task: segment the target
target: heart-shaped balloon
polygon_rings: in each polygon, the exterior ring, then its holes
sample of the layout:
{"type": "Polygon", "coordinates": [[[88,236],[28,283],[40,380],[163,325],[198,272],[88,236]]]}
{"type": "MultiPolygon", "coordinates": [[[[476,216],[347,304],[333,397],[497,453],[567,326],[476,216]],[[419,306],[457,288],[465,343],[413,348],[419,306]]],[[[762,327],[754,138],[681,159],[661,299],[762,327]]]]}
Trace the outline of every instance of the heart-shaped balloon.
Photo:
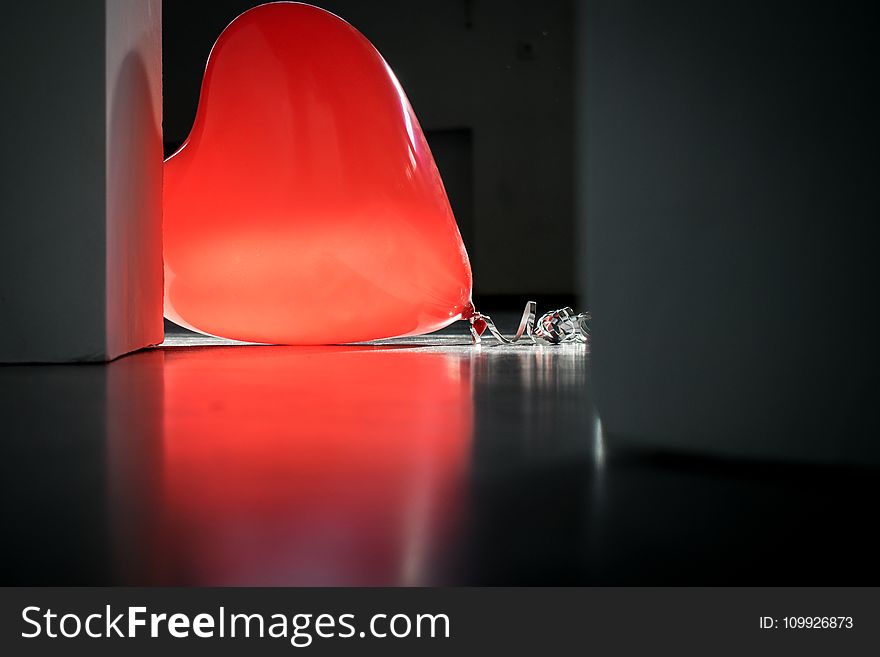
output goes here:
{"type": "Polygon", "coordinates": [[[309,5],[285,2],[262,5],[241,14],[220,34],[207,63],[195,123],[187,141],[165,164],[164,204],[165,315],[174,322],[203,333],[248,341],[294,344],[340,343],[431,332],[472,314],[470,265],[443,184],[415,114],[390,67],[365,37],[339,17],[309,5]]]}

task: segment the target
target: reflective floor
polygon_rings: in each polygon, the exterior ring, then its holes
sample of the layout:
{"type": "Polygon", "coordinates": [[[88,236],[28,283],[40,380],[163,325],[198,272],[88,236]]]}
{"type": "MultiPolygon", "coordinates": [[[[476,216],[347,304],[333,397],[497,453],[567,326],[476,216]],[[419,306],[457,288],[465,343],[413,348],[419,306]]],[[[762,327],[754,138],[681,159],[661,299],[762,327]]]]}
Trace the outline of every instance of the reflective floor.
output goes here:
{"type": "Polygon", "coordinates": [[[878,584],[877,471],[723,461],[618,450],[613,436],[605,436],[591,404],[588,352],[585,347],[471,346],[466,336],[454,334],[330,349],[239,345],[182,334],[172,335],[166,344],[104,365],[0,366],[0,427],[3,453],[2,584],[318,585],[527,584],[878,584]]]}

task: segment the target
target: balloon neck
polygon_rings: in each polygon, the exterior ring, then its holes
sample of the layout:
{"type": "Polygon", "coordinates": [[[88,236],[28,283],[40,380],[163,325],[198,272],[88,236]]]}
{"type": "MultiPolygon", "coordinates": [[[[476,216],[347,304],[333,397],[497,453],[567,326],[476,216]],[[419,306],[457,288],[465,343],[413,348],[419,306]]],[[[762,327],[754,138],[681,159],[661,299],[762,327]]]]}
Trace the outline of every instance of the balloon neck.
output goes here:
{"type": "Polygon", "coordinates": [[[482,335],[487,331],[502,344],[513,344],[527,338],[532,344],[538,344],[538,338],[544,343],[557,344],[575,342],[585,344],[589,342],[591,317],[588,312],[577,314],[569,307],[546,313],[536,320],[536,302],[530,301],[526,304],[516,333],[510,338],[501,334],[490,317],[476,311],[472,302],[469,301],[462,311],[461,318],[469,322],[471,334],[474,344],[480,344],[482,335]]]}

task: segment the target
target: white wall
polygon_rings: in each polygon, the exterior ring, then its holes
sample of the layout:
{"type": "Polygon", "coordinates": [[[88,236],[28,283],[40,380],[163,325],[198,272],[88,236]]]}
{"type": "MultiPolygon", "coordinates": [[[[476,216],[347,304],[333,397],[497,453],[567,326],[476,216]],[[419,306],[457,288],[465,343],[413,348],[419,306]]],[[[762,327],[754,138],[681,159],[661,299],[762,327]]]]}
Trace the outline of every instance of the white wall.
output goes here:
{"type": "Polygon", "coordinates": [[[4,37],[0,42],[0,76],[6,89],[0,133],[5,152],[0,193],[0,362],[90,361],[107,359],[162,340],[161,217],[161,0],[44,0],[38,3],[17,3],[4,10],[4,37]]]}
{"type": "Polygon", "coordinates": [[[144,345],[161,342],[163,338],[163,283],[161,219],[162,215],[162,103],[161,0],[106,0],[106,144],[107,308],[107,355],[112,358],[144,345]]]}

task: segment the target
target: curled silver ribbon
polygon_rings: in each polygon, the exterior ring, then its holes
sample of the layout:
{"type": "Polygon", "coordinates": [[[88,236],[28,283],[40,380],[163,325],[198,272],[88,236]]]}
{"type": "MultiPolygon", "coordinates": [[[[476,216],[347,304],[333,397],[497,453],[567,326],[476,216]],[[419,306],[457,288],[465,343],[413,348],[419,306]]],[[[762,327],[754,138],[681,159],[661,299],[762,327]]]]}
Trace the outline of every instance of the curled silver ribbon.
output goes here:
{"type": "Polygon", "coordinates": [[[536,302],[530,300],[526,305],[518,328],[514,336],[508,339],[499,331],[490,317],[477,312],[469,318],[471,334],[474,344],[481,344],[481,334],[487,329],[501,344],[513,344],[527,338],[533,344],[547,343],[551,344],[576,343],[587,343],[589,339],[591,318],[590,312],[576,313],[569,307],[547,312],[536,320],[536,302]],[[481,321],[483,330],[479,329],[481,321]]]}

